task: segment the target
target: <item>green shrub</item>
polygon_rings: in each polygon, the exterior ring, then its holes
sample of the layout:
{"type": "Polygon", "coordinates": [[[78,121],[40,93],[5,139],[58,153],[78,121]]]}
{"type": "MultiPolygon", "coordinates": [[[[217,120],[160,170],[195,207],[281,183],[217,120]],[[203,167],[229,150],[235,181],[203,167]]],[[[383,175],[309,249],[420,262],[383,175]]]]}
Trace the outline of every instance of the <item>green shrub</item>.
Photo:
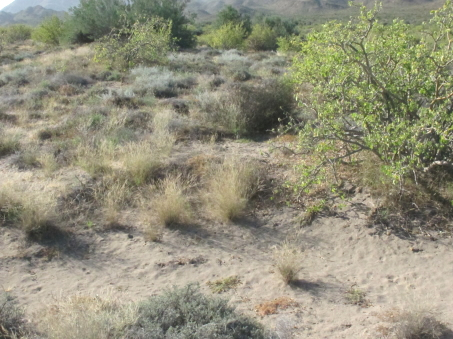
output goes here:
{"type": "Polygon", "coordinates": [[[207,338],[220,338],[227,339],[252,338],[257,339],[264,338],[264,331],[261,326],[251,319],[236,313],[233,308],[229,307],[226,300],[208,297],[200,293],[198,287],[194,285],[189,285],[180,289],[176,288],[169,290],[160,296],[153,297],[140,305],[138,319],[127,331],[126,338],[141,339],[150,338],[157,339],[180,338],[190,339],[207,338]]]}
{"type": "Polygon", "coordinates": [[[296,52],[300,51],[302,41],[302,37],[297,35],[294,35],[290,36],[282,36],[277,38],[278,52],[286,54],[287,53],[292,52],[296,52]]]}
{"type": "Polygon", "coordinates": [[[33,40],[45,43],[51,45],[56,45],[60,44],[60,39],[63,33],[63,22],[56,16],[52,16],[41,23],[33,32],[31,36],[33,40]]]}
{"type": "Polygon", "coordinates": [[[4,28],[0,28],[0,42],[7,43],[13,43],[23,41],[29,39],[30,39],[33,30],[31,27],[21,24],[15,24],[17,25],[12,25],[4,28]]]}
{"type": "Polygon", "coordinates": [[[107,36],[101,39],[96,48],[95,60],[108,63],[112,67],[116,67],[122,69],[127,69],[137,65],[143,65],[152,64],[164,60],[171,46],[171,22],[155,17],[154,17],[143,23],[137,21],[131,26],[126,24],[123,28],[115,29],[107,36]]]}
{"type": "Polygon", "coordinates": [[[200,42],[206,43],[208,45],[213,48],[222,49],[233,49],[237,48],[239,49],[243,47],[244,41],[247,34],[242,24],[227,23],[219,28],[201,37],[200,38],[200,42]]]}
{"type": "Polygon", "coordinates": [[[218,28],[228,24],[238,25],[242,25],[248,35],[252,29],[250,16],[245,14],[241,14],[237,9],[230,5],[225,7],[225,8],[218,12],[216,21],[215,22],[215,27],[218,28]]]}
{"type": "Polygon", "coordinates": [[[410,26],[398,20],[389,25],[382,25],[376,18],[379,8],[368,11],[364,6],[358,19],[345,23],[331,22],[324,25],[320,31],[310,33],[293,65],[294,80],[299,86],[298,100],[307,112],[314,113],[312,122],[305,124],[301,131],[301,144],[316,151],[321,161],[306,169],[301,189],[313,181],[313,177],[322,166],[362,151],[372,151],[384,164],[383,169],[395,183],[401,183],[407,175],[415,175],[416,180],[436,167],[452,168],[453,162],[453,139],[451,133],[453,126],[452,111],[453,83],[451,79],[451,63],[453,59],[453,47],[447,39],[453,23],[453,4],[448,0],[441,9],[433,12],[433,18],[420,37],[413,36],[410,26]],[[346,152],[339,153],[340,148],[346,152]]]}
{"type": "Polygon", "coordinates": [[[251,33],[248,37],[246,41],[247,48],[254,51],[275,50],[277,46],[277,33],[270,27],[266,25],[259,24],[254,25],[251,33]]]}

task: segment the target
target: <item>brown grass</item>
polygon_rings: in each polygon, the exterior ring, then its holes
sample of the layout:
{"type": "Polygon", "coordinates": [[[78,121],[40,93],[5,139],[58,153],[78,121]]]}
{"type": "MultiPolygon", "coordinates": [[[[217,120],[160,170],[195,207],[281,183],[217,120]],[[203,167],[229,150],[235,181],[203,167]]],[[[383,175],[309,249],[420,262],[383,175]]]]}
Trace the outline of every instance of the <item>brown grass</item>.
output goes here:
{"type": "Polygon", "coordinates": [[[153,205],[158,220],[161,225],[165,226],[184,225],[190,223],[192,215],[191,207],[188,199],[186,195],[190,186],[190,180],[185,180],[179,175],[173,175],[164,179],[158,183],[158,195],[155,197],[153,205]]]}
{"type": "Polygon", "coordinates": [[[117,300],[108,295],[98,296],[89,296],[80,294],[59,300],[53,305],[44,310],[39,320],[38,325],[39,330],[46,334],[46,338],[53,339],[77,339],[81,338],[88,339],[107,339],[118,336],[120,331],[127,325],[133,323],[137,316],[137,307],[133,304],[124,305],[117,300]]]}
{"type": "Polygon", "coordinates": [[[275,266],[278,272],[283,280],[286,284],[290,284],[297,280],[298,274],[301,269],[302,254],[300,249],[292,243],[285,241],[282,245],[274,249],[273,256],[275,266]]]}
{"type": "Polygon", "coordinates": [[[222,164],[218,165],[213,165],[207,182],[205,198],[205,204],[210,214],[215,218],[224,221],[234,220],[242,216],[250,200],[258,190],[260,181],[260,172],[256,164],[238,159],[230,158],[226,158],[222,164]]]}

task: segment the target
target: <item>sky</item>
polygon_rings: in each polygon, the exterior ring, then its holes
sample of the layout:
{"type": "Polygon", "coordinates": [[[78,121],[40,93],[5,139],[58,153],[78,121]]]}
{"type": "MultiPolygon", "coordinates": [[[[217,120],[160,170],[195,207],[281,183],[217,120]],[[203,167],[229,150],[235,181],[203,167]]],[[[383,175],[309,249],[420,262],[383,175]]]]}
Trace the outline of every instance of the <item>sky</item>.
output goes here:
{"type": "Polygon", "coordinates": [[[0,10],[1,10],[9,4],[13,2],[15,0],[0,0],[0,10]]]}

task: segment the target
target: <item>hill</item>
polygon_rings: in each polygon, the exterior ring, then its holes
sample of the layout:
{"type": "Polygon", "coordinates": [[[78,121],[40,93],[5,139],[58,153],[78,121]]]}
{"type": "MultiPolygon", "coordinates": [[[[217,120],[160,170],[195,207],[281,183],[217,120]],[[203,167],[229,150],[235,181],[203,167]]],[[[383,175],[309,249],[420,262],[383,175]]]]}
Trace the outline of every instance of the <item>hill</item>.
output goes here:
{"type": "Polygon", "coordinates": [[[16,0],[1,10],[9,13],[17,13],[26,10],[30,7],[40,6],[46,9],[51,9],[55,11],[67,11],[70,7],[77,6],[80,1],[78,0],[16,0]]]}
{"type": "Polygon", "coordinates": [[[16,13],[11,13],[3,11],[0,11],[0,26],[5,26],[13,24],[25,24],[33,26],[37,25],[44,19],[51,16],[56,15],[60,17],[64,15],[64,11],[57,11],[52,9],[48,9],[38,5],[33,7],[29,7],[16,13]]]}

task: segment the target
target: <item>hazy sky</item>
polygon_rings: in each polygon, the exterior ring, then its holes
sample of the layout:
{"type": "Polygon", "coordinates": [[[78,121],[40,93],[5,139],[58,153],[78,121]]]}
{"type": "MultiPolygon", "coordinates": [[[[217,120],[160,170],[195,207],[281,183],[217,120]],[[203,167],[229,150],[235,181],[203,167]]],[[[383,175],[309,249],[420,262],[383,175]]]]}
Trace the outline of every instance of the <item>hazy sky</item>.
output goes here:
{"type": "Polygon", "coordinates": [[[4,8],[6,6],[14,1],[15,0],[0,0],[0,10],[4,8]]]}

